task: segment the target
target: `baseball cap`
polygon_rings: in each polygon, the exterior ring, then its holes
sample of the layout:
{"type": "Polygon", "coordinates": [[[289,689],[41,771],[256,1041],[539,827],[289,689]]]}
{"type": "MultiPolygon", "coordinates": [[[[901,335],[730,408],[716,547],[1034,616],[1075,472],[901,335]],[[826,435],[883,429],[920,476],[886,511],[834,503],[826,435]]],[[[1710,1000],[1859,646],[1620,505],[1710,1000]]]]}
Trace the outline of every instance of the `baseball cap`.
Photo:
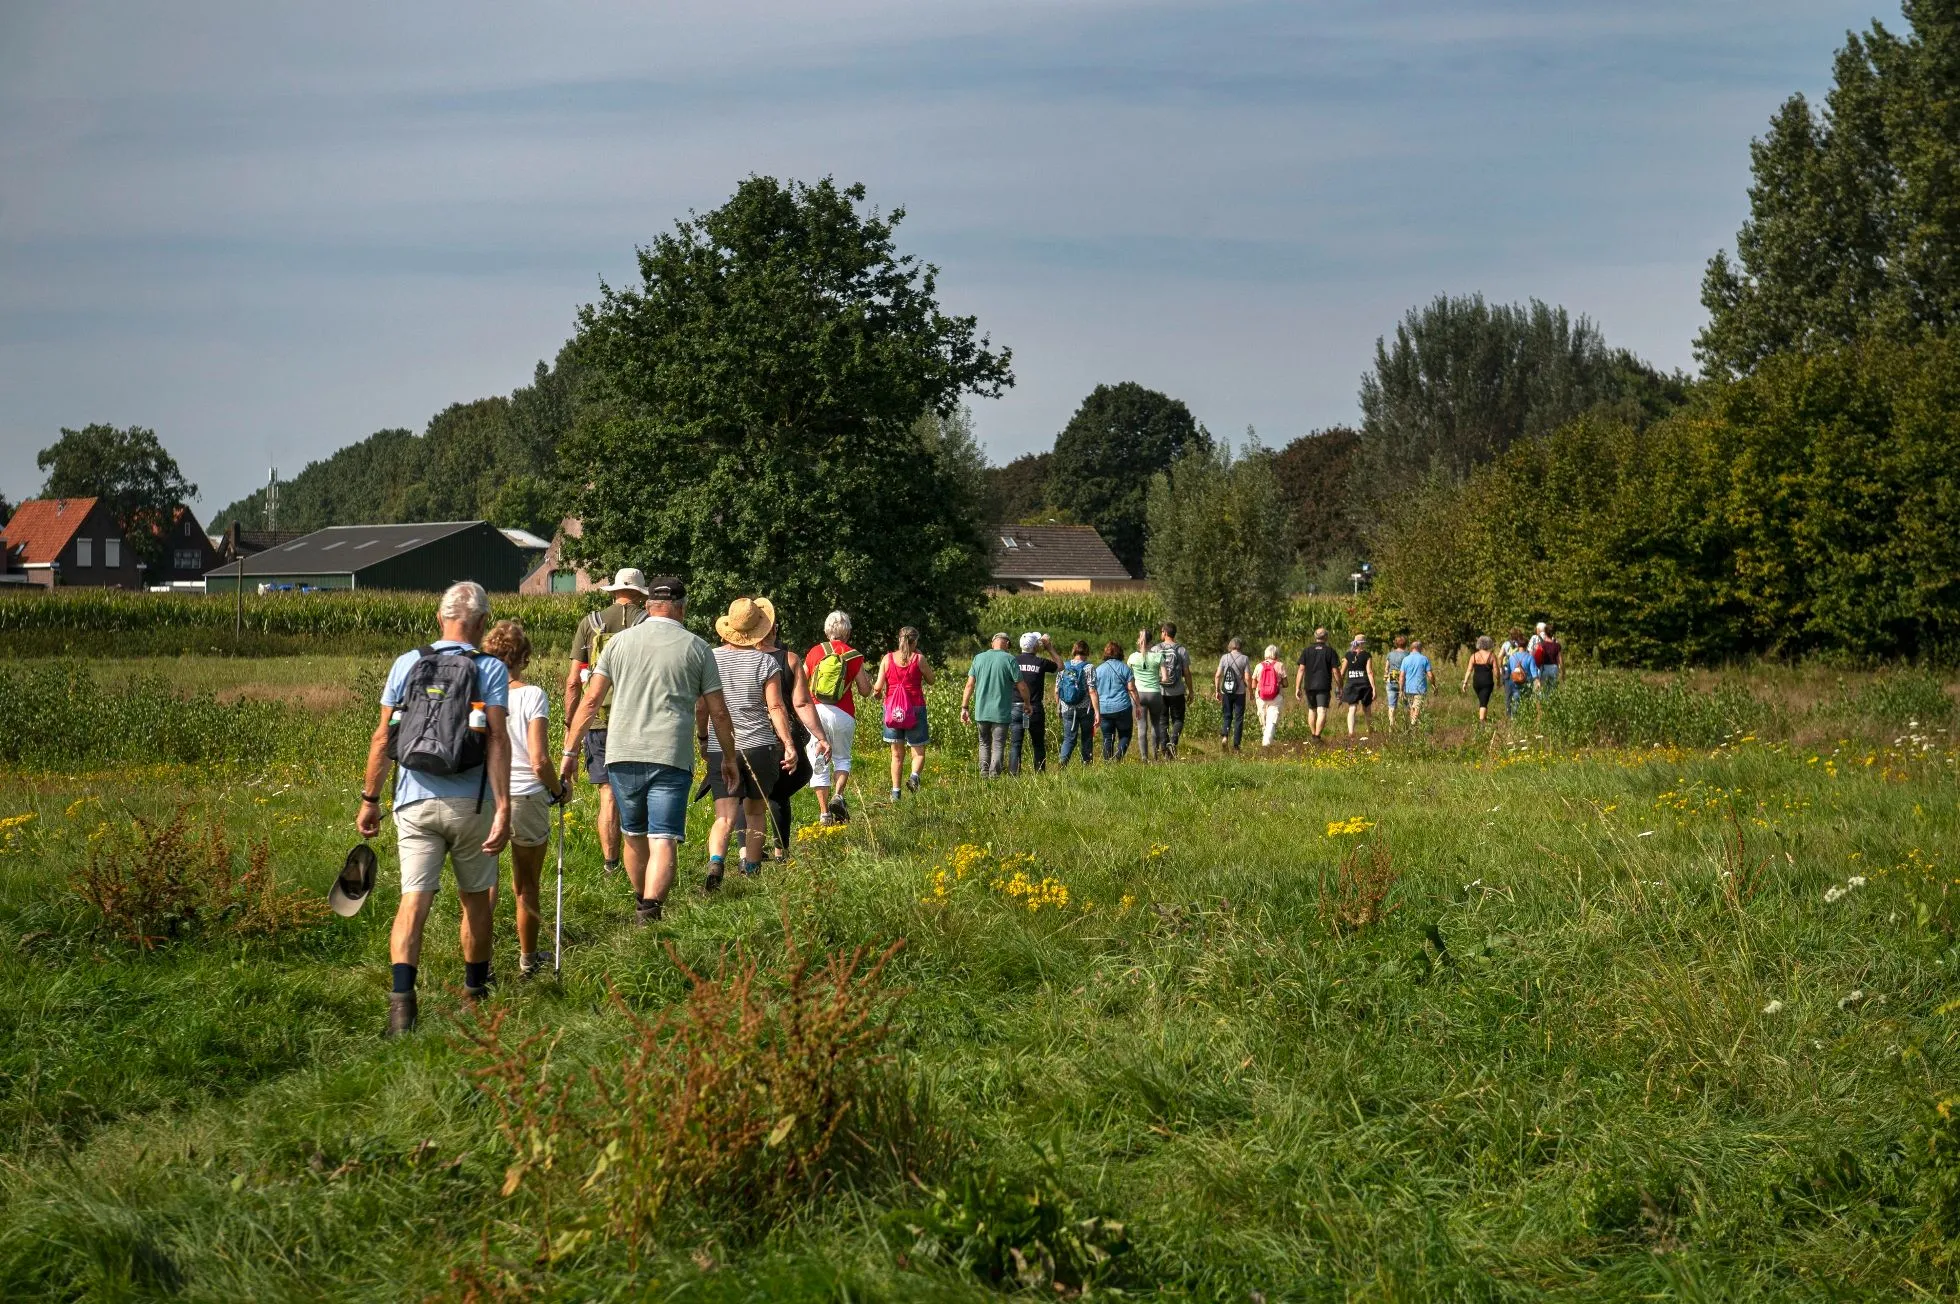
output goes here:
{"type": "Polygon", "coordinates": [[[378,864],[376,855],[369,843],[363,842],[354,846],[349,852],[341,872],[337,877],[329,893],[329,906],[338,916],[351,917],[359,912],[370,895],[374,886],[378,864]]]}
{"type": "Polygon", "coordinates": [[[685,583],[680,577],[669,575],[655,576],[646,591],[648,597],[656,600],[669,601],[683,601],[687,593],[685,583]]]}

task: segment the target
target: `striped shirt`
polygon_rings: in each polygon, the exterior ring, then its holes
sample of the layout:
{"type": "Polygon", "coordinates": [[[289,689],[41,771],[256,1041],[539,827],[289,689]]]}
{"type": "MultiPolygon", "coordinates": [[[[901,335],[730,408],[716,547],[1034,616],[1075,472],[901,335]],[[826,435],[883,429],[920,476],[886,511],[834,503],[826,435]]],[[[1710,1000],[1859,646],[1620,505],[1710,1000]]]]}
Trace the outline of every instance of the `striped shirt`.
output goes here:
{"type": "MultiPolygon", "coordinates": [[[[766,700],[766,685],[780,673],[780,663],[768,653],[749,648],[722,646],[713,651],[722,683],[722,690],[732,720],[735,743],[738,750],[779,745],[780,740],[771,721],[766,700]]],[[[719,739],[710,728],[706,749],[719,755],[719,739]]]]}

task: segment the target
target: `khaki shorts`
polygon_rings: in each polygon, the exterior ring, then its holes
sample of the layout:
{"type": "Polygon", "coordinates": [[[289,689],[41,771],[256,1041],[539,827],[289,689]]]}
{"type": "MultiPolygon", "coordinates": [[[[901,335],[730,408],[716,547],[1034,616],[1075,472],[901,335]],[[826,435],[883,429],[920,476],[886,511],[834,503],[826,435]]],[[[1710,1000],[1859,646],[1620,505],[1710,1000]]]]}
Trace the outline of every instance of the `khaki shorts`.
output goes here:
{"type": "Polygon", "coordinates": [[[549,841],[551,825],[551,807],[547,794],[539,792],[527,794],[514,794],[511,798],[511,826],[513,843],[527,847],[543,845],[549,841]]]}
{"type": "Polygon", "coordinates": [[[471,893],[494,889],[499,879],[498,858],[483,853],[482,846],[494,822],[494,804],[487,796],[479,814],[475,797],[426,798],[395,810],[402,891],[435,893],[440,889],[444,857],[452,862],[459,892],[471,893]]]}

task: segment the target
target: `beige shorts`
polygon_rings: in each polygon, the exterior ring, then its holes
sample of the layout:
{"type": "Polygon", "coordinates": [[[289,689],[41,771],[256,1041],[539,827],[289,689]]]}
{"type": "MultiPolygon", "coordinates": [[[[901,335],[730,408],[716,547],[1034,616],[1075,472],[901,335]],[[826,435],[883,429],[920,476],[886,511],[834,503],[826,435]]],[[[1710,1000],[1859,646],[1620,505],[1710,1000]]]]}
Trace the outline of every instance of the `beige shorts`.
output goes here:
{"type": "Polygon", "coordinates": [[[499,879],[498,858],[484,854],[482,846],[494,822],[494,803],[486,797],[479,814],[475,797],[426,798],[395,810],[402,891],[435,893],[440,887],[445,856],[452,862],[459,891],[471,893],[494,889],[499,879]]]}
{"type": "Polygon", "coordinates": [[[512,841],[517,845],[532,847],[543,845],[550,841],[551,809],[547,793],[539,793],[515,794],[510,798],[512,841]]]}

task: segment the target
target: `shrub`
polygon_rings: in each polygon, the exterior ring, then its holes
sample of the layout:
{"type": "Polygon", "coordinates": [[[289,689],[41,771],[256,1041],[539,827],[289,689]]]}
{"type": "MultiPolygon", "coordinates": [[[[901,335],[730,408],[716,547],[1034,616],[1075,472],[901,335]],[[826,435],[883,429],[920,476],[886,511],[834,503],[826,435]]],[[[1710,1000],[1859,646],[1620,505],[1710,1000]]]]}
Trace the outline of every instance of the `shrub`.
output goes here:
{"type": "Polygon", "coordinates": [[[950,1264],[1003,1288],[1044,1291],[1067,1297],[1115,1279],[1130,1248],[1124,1223],[1093,1215],[1082,1216],[1064,1190],[1046,1176],[1021,1185],[994,1174],[967,1174],[948,1186],[925,1188],[925,1204],[887,1214],[884,1222],[894,1234],[909,1239],[911,1255],[950,1264]]]}
{"type": "MultiPolygon", "coordinates": [[[[1399,876],[1393,866],[1392,855],[1385,838],[1375,837],[1346,848],[1337,869],[1331,874],[1323,867],[1318,884],[1317,911],[1321,924],[1337,935],[1358,931],[1382,920],[1397,907],[1383,905],[1399,876]]],[[[1337,833],[1330,825],[1330,837],[1337,833]]]]}

